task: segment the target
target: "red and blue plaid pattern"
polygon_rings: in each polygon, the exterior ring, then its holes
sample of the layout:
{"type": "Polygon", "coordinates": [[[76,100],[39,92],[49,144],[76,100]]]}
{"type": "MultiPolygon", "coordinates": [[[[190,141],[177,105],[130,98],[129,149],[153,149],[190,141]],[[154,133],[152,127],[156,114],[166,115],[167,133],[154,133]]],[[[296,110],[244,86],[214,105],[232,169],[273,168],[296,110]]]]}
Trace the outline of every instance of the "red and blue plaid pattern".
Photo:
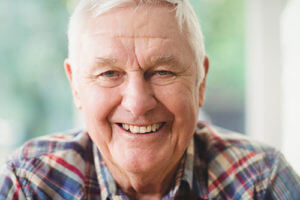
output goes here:
{"type": "MultiPolygon", "coordinates": [[[[164,197],[163,200],[172,199],[294,199],[300,199],[300,179],[279,152],[270,147],[253,142],[244,137],[233,134],[224,134],[216,132],[206,125],[199,123],[194,137],[180,162],[172,188],[164,197]]],[[[5,199],[101,199],[122,200],[129,199],[118,187],[108,169],[105,165],[98,150],[89,137],[87,132],[81,131],[71,131],[71,132],[42,137],[28,142],[10,158],[2,168],[0,174],[0,200],[5,199]]]]}

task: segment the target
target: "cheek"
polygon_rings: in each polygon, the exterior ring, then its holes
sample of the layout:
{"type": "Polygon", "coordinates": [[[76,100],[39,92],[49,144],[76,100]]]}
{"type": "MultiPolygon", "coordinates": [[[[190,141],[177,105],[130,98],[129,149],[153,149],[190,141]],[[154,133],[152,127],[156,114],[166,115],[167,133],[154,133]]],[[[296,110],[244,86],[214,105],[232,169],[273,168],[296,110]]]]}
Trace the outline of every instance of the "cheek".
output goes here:
{"type": "Polygon", "coordinates": [[[183,83],[179,83],[169,87],[165,87],[162,89],[157,89],[155,94],[157,98],[168,110],[175,117],[171,125],[171,142],[176,148],[176,152],[179,152],[180,156],[183,151],[184,151],[190,140],[195,130],[196,124],[197,123],[198,107],[197,105],[194,90],[190,89],[193,87],[187,88],[183,83]]]}
{"type": "Polygon", "coordinates": [[[98,87],[96,86],[92,86],[94,87],[87,87],[82,90],[81,96],[82,102],[83,112],[87,113],[87,117],[88,116],[97,120],[105,120],[109,114],[115,106],[118,96],[117,98],[117,93],[112,91],[112,90],[107,89],[98,87]]]}
{"type": "Polygon", "coordinates": [[[110,89],[101,88],[96,86],[86,87],[81,90],[80,97],[82,105],[82,109],[87,127],[89,131],[90,135],[93,139],[98,145],[102,144],[104,142],[109,142],[111,139],[111,126],[108,122],[107,118],[109,115],[118,104],[118,97],[117,93],[110,89]]]}
{"type": "Polygon", "coordinates": [[[182,84],[177,84],[167,88],[161,89],[160,91],[156,91],[156,95],[159,100],[168,110],[174,116],[174,120],[171,125],[171,142],[175,148],[175,154],[182,155],[190,141],[191,138],[195,130],[197,119],[198,107],[196,101],[194,90],[189,89],[181,83],[182,84]]]}
{"type": "Polygon", "coordinates": [[[173,114],[175,118],[175,122],[180,123],[184,123],[196,121],[196,117],[198,112],[198,106],[196,94],[194,89],[183,83],[178,82],[178,83],[172,85],[166,86],[160,88],[156,88],[155,95],[160,102],[173,114]]]}

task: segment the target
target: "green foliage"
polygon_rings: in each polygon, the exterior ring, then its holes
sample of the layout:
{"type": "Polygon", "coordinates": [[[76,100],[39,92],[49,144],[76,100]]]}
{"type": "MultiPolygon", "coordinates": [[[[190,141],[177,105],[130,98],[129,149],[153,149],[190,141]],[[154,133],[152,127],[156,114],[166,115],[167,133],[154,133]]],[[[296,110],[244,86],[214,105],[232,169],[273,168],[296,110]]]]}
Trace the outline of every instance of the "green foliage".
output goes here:
{"type": "Polygon", "coordinates": [[[193,5],[199,18],[204,34],[207,53],[210,59],[210,69],[208,77],[207,100],[208,106],[212,101],[212,104],[216,104],[220,98],[224,101],[228,99],[233,104],[242,104],[244,99],[245,77],[245,48],[244,3],[242,0],[192,0],[193,5]]]}
{"type": "Polygon", "coordinates": [[[70,128],[72,123],[72,100],[69,88],[63,69],[63,62],[67,54],[67,39],[65,34],[67,25],[68,15],[64,1],[58,0],[45,1],[31,0],[23,1],[19,0],[15,1],[3,0],[0,4],[0,65],[1,81],[0,118],[12,120],[22,128],[27,137],[32,137],[63,129],[70,128]]]}

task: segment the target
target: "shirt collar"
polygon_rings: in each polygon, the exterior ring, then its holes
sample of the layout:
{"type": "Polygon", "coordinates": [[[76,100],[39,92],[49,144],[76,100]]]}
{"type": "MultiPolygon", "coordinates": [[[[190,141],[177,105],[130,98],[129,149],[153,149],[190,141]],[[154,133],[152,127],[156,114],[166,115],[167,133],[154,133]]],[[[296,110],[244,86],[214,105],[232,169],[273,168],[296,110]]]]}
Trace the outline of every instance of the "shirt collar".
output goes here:
{"type": "Polygon", "coordinates": [[[188,190],[190,190],[192,187],[193,179],[193,175],[194,155],[194,142],[192,139],[186,151],[181,159],[177,169],[173,186],[171,190],[163,199],[174,199],[174,198],[183,188],[181,187],[184,182],[186,183],[185,186],[188,186],[183,189],[188,190]]]}
{"type": "Polygon", "coordinates": [[[105,200],[112,196],[117,194],[117,189],[116,184],[111,174],[106,166],[96,145],[93,142],[93,147],[94,163],[98,181],[101,193],[101,199],[103,199],[105,200]]]}
{"type": "Polygon", "coordinates": [[[194,140],[192,139],[188,147],[185,156],[186,154],[186,157],[184,165],[184,169],[182,177],[182,180],[187,182],[189,184],[190,188],[192,188],[193,178],[194,159],[194,153],[195,155],[194,148],[194,140]]]}
{"type": "Polygon", "coordinates": [[[208,164],[207,155],[207,137],[209,132],[207,124],[202,123],[198,123],[195,134],[188,147],[182,160],[184,164],[180,165],[181,169],[178,170],[176,176],[176,183],[174,188],[173,186],[173,197],[180,197],[174,199],[209,199],[208,195],[208,191],[207,182],[208,177],[207,162],[208,164]],[[178,177],[182,178],[178,180],[178,177]]]}

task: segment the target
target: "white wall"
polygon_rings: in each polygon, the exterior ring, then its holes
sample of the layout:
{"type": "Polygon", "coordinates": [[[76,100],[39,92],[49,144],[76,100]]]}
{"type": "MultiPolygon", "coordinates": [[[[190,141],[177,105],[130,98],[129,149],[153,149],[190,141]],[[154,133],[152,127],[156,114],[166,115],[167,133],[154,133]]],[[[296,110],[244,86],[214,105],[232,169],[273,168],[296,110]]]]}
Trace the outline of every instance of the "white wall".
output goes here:
{"type": "Polygon", "coordinates": [[[288,160],[300,175],[300,131],[298,131],[298,126],[300,118],[300,97],[299,93],[300,89],[300,33],[299,24],[300,14],[299,0],[290,1],[290,5],[286,8],[285,5],[287,1],[283,0],[246,0],[247,50],[247,95],[246,126],[247,134],[258,140],[274,146],[282,151],[288,160]]]}
{"type": "Polygon", "coordinates": [[[261,140],[273,145],[278,148],[281,148],[282,142],[282,107],[281,109],[282,101],[281,76],[282,74],[280,36],[280,14],[283,9],[283,0],[248,0],[246,3],[246,26],[247,28],[246,33],[247,43],[246,47],[247,57],[247,68],[246,72],[247,88],[247,95],[246,126],[247,134],[259,140],[261,140]]]}
{"type": "Polygon", "coordinates": [[[282,18],[281,30],[282,36],[283,64],[283,74],[282,72],[283,80],[283,132],[282,149],[287,158],[296,170],[300,173],[300,129],[299,131],[300,123],[300,0],[292,0],[289,4],[283,13],[282,18]]]}

